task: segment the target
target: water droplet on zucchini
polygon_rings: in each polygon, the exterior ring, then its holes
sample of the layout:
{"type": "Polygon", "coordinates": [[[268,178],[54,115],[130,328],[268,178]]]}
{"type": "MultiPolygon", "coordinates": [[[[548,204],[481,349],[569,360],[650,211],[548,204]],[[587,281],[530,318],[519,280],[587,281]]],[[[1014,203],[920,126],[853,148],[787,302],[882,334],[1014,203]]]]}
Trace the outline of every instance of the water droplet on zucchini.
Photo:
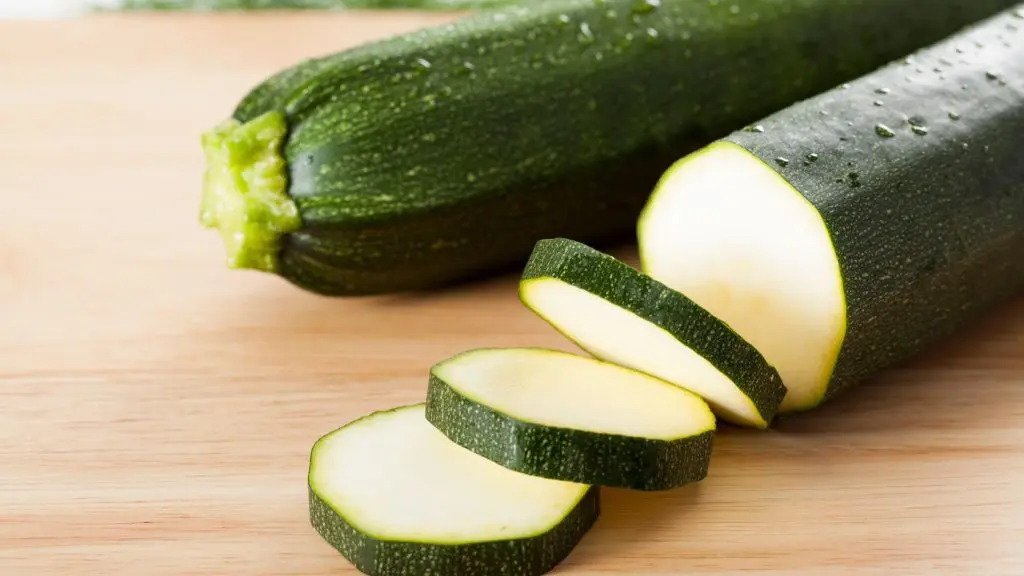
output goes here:
{"type": "Polygon", "coordinates": [[[928,134],[928,128],[924,126],[912,125],[911,129],[914,134],[920,135],[924,135],[928,134]]]}
{"type": "Polygon", "coordinates": [[[752,126],[748,126],[744,128],[745,131],[757,133],[763,133],[765,130],[763,126],[761,125],[754,125],[752,126]]]}
{"type": "Polygon", "coordinates": [[[806,159],[810,162],[815,162],[819,159],[819,155],[816,153],[811,153],[806,156],[806,159]]]}
{"type": "Polygon", "coordinates": [[[653,28],[647,28],[646,33],[648,37],[653,39],[658,37],[660,35],[659,34],[657,30],[653,28]]]}
{"type": "Polygon", "coordinates": [[[876,134],[882,137],[887,138],[893,138],[896,134],[892,129],[887,126],[883,124],[877,124],[875,127],[876,134]]]}
{"type": "Polygon", "coordinates": [[[876,93],[886,95],[884,94],[888,94],[892,91],[889,88],[881,87],[875,90],[876,93]]]}
{"type": "Polygon", "coordinates": [[[661,0],[640,0],[633,5],[632,11],[636,14],[647,14],[657,9],[661,4],[661,0]]]}
{"type": "Polygon", "coordinates": [[[885,105],[884,104],[883,102],[879,100],[875,100],[873,104],[877,107],[881,107],[885,105]]]}
{"type": "Polygon", "coordinates": [[[778,157],[774,159],[776,160],[775,161],[779,166],[784,167],[788,166],[788,165],[790,161],[786,158],[782,157],[778,157]]]}
{"type": "Polygon", "coordinates": [[[419,66],[425,69],[428,69],[432,67],[432,66],[431,62],[423,58],[418,58],[416,61],[419,66]]]}
{"type": "Polygon", "coordinates": [[[582,22],[579,27],[578,40],[582,43],[592,43],[594,40],[594,36],[592,31],[588,23],[582,22]]]}
{"type": "Polygon", "coordinates": [[[954,111],[949,111],[948,115],[950,119],[956,121],[960,119],[962,117],[958,113],[954,111]]]}
{"type": "Polygon", "coordinates": [[[986,71],[985,75],[987,79],[992,80],[996,80],[1000,77],[994,72],[990,71],[986,71]]]}

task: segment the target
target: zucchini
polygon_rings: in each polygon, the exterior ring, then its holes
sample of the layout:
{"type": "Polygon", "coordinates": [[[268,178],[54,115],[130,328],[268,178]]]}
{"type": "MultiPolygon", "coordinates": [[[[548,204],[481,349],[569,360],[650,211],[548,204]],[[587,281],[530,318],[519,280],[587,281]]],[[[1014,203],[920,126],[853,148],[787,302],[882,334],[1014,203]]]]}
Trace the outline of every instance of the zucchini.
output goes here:
{"type": "Polygon", "coordinates": [[[808,410],[879,371],[907,359],[1024,287],[1024,164],[1020,153],[1024,124],[1024,4],[845,85],[784,109],[677,162],[656,188],[637,225],[643,271],[683,293],[735,328],[777,367],[788,390],[782,413],[808,410]]]}
{"type": "Polygon", "coordinates": [[[426,419],[454,442],[505,467],[536,476],[582,483],[642,490],[666,490],[706,478],[716,423],[710,408],[700,397],[673,385],[629,369],[590,358],[554,350],[527,348],[469,350],[438,363],[431,370],[426,407],[426,419]]]}
{"type": "Polygon", "coordinates": [[[746,0],[699,2],[691,0],[545,0],[474,13],[453,23],[401,35],[300,62],[265,79],[241,99],[230,118],[203,136],[207,165],[200,221],[223,234],[229,267],[265,270],[319,295],[354,296],[431,289],[521,265],[538,239],[561,236],[597,245],[631,235],[638,215],[658,178],[680,156],[759,117],[853,77],[1010,5],[1010,0],[746,0]]]}
{"type": "Polygon", "coordinates": [[[523,272],[519,290],[521,301],[531,310],[580,347],[594,356],[659,378],[693,392],[705,399],[717,415],[731,423],[759,428],[768,427],[787,392],[778,373],[755,348],[726,325],[685,296],[609,255],[571,239],[557,238],[539,241],[523,272]]]}
{"type": "Polygon", "coordinates": [[[452,443],[426,421],[423,404],[414,404],[366,415],[320,438],[312,450],[308,477],[310,520],[319,535],[363,573],[378,576],[406,576],[432,574],[455,576],[475,576],[494,573],[522,576],[541,575],[551,570],[571,552],[600,515],[599,487],[539,478],[508,470],[452,443]]]}

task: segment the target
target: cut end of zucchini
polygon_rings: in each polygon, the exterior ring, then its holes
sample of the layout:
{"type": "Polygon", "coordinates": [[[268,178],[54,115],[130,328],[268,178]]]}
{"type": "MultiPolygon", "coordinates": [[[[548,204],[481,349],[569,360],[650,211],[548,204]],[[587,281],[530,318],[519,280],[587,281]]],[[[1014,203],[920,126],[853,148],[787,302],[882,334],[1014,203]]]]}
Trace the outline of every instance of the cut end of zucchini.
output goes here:
{"type": "Polygon", "coordinates": [[[427,419],[453,441],[508,468],[540,477],[641,490],[663,490],[702,480],[707,473],[716,421],[706,401],[689,391],[637,371],[589,357],[553,350],[534,348],[482,349],[461,353],[432,367],[427,404],[427,419]]]}
{"type": "Polygon", "coordinates": [[[599,494],[597,487],[536,477],[506,469],[451,442],[426,420],[424,403],[369,414],[321,438],[312,450],[308,480],[311,524],[322,537],[363,573],[383,576],[415,574],[470,575],[488,571],[482,567],[501,566],[503,574],[544,575],[569,554],[600,515],[599,494]]]}
{"type": "Polygon", "coordinates": [[[227,120],[203,135],[202,144],[207,162],[200,217],[201,222],[205,227],[218,229],[226,246],[228,267],[254,269],[269,272],[276,272],[281,235],[298,230],[302,223],[297,208],[287,193],[286,163],[281,154],[281,145],[287,133],[287,126],[283,115],[278,112],[269,112],[244,124],[233,119],[227,120]]]}
{"type": "Polygon", "coordinates": [[[651,196],[637,223],[642,269],[652,277],[687,296],[724,321],[758,349],[779,372],[788,391],[779,412],[788,412],[811,409],[823,400],[846,331],[846,306],[841,273],[829,231],[817,209],[776,171],[747,150],[723,140],[689,156],[670,168],[651,196]]]}
{"type": "Polygon", "coordinates": [[[538,242],[524,273],[520,286],[520,297],[526,306],[587,352],[601,359],[649,374],[693,392],[703,398],[721,418],[738,425],[762,428],[768,427],[785,394],[785,388],[778,373],[752,345],[732,331],[730,327],[683,295],[609,255],[568,239],[554,239],[538,242]]]}

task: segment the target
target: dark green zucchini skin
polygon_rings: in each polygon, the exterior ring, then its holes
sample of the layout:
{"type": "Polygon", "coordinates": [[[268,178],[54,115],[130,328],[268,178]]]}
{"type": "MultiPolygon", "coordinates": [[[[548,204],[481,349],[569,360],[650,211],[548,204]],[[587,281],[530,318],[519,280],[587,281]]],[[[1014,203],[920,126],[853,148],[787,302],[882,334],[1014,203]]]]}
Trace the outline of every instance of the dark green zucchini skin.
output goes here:
{"type": "Polygon", "coordinates": [[[687,437],[666,440],[598,433],[581,430],[540,425],[517,419],[465,397],[433,373],[429,380],[425,415],[428,421],[453,442],[504,467],[530,475],[585,484],[648,491],[668,490],[702,480],[707,476],[715,433],[713,429],[687,437]]]}
{"type": "Polygon", "coordinates": [[[308,493],[311,525],[322,538],[364,574],[376,576],[421,576],[425,574],[442,574],[448,576],[477,576],[497,573],[487,571],[488,567],[499,566],[501,576],[537,576],[551,571],[570,554],[598,519],[601,511],[600,487],[592,486],[577,505],[553,530],[531,538],[463,544],[440,544],[379,540],[358,531],[354,528],[310,487],[308,493]]]}
{"type": "Polygon", "coordinates": [[[866,72],[1012,4],[1007,0],[735,0],[728,2],[681,0],[549,0],[476,13],[452,24],[410,33],[318,58],[275,75],[242,100],[233,117],[243,123],[268,112],[283,112],[290,130],[282,151],[287,162],[288,192],[302,217],[302,228],[282,237],[276,272],[296,285],[326,296],[358,296],[429,289],[521,266],[539,238],[562,236],[599,246],[632,237],[639,212],[662,173],[679,157],[754,120],[866,72]]]}
{"type": "Polygon", "coordinates": [[[839,263],[847,302],[847,330],[825,399],[891,365],[907,359],[938,339],[946,337],[997,303],[1024,288],[1024,5],[1018,9],[998,16],[842,87],[785,109],[759,122],[764,132],[739,131],[728,137],[770,165],[819,210],[830,232],[839,263]]]}

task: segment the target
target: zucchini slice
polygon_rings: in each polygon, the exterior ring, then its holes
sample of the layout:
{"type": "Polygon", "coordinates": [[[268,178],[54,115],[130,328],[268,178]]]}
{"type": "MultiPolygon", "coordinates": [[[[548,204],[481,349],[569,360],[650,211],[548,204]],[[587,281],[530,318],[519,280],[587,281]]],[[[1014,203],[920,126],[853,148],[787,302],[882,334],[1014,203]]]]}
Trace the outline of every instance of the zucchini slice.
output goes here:
{"type": "Polygon", "coordinates": [[[594,356],[662,379],[700,395],[721,418],[735,424],[760,428],[768,427],[786,393],[779,374],[752,345],[735,333],[730,327],[685,296],[609,255],[570,239],[558,238],[538,241],[522,275],[519,291],[522,302],[569,339],[594,356]]]}
{"type": "Polygon", "coordinates": [[[582,483],[645,490],[665,490],[706,478],[717,421],[704,399],[677,386],[621,366],[570,353],[537,348],[481,349],[463,352],[435,365],[431,371],[426,412],[427,419],[451,440],[510,469],[537,476],[582,483]]]}
{"type": "Polygon", "coordinates": [[[549,572],[570,553],[598,518],[600,508],[598,487],[531,476],[508,470],[449,441],[425,420],[423,403],[372,413],[331,432],[316,442],[312,451],[308,479],[311,524],[320,535],[363,573],[373,576],[400,576],[434,574],[450,576],[476,576],[487,573],[532,576],[549,572]]]}
{"type": "Polygon", "coordinates": [[[684,158],[668,170],[639,219],[638,232],[643,271],[694,299],[756,346],[779,371],[789,391],[780,412],[806,411],[884,368],[900,363],[1024,287],[1024,159],[1020,151],[1024,129],[1024,24],[1017,10],[988,20],[851,83],[792,106],[684,158]]]}

